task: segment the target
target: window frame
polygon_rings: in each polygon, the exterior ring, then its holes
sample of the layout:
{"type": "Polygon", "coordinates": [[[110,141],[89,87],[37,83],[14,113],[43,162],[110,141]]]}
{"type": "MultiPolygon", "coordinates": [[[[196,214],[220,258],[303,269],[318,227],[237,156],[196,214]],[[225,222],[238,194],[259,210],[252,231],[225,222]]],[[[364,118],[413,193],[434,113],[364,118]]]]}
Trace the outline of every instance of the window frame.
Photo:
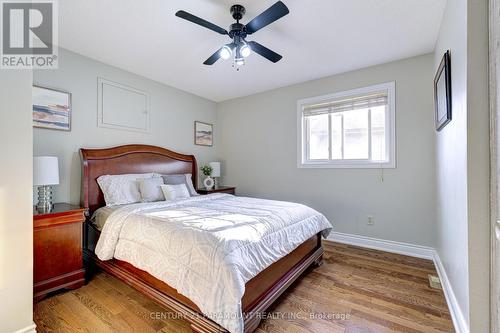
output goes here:
{"type": "MultiPolygon", "coordinates": [[[[301,168],[396,168],[396,143],[395,126],[396,122],[395,107],[395,81],[388,82],[344,91],[331,94],[302,99],[297,101],[297,167],[301,168]],[[323,103],[328,101],[379,92],[387,90],[387,95],[388,101],[386,113],[386,126],[385,130],[386,136],[386,150],[388,153],[388,161],[384,162],[373,162],[367,159],[354,159],[332,160],[328,159],[318,160],[308,160],[307,129],[307,123],[303,114],[303,109],[306,105],[323,103]]],[[[329,156],[331,156],[331,114],[329,114],[329,156]]],[[[371,117],[368,118],[369,123],[368,130],[369,150],[371,150],[371,117]]]]}

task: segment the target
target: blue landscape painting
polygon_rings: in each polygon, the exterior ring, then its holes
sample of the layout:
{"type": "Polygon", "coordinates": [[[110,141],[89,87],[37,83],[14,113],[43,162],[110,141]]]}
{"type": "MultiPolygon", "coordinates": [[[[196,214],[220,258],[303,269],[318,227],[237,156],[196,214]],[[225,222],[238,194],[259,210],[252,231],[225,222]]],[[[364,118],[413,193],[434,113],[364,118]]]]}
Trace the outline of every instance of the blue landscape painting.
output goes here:
{"type": "Polygon", "coordinates": [[[69,93],[46,88],[37,86],[33,86],[33,126],[43,128],[63,130],[69,131],[71,128],[71,115],[70,102],[71,96],[69,93]]]}
{"type": "Polygon", "coordinates": [[[213,144],[213,128],[211,124],[207,124],[202,122],[195,121],[195,145],[212,146],[213,144]]]}

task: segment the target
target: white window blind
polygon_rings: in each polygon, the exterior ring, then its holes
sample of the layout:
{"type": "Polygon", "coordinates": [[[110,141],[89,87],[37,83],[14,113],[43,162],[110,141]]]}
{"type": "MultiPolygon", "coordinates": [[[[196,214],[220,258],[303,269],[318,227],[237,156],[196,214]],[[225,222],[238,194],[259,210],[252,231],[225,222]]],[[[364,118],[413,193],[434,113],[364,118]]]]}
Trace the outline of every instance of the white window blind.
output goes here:
{"type": "Polygon", "coordinates": [[[388,102],[387,92],[374,93],[376,94],[365,95],[338,100],[334,100],[317,104],[305,105],[303,108],[303,116],[310,116],[328,113],[335,113],[356,110],[373,108],[379,106],[386,106],[388,102]]]}
{"type": "Polygon", "coordinates": [[[394,140],[394,83],[388,83],[335,94],[298,101],[299,147],[299,167],[395,167],[394,140]]]}

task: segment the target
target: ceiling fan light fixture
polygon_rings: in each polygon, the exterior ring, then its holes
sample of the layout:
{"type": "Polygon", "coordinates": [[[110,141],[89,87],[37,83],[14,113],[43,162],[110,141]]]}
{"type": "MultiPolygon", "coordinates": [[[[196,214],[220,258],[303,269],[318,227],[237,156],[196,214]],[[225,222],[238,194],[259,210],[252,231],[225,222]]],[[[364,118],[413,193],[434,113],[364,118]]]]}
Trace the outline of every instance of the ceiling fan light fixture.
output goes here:
{"type": "Polygon", "coordinates": [[[223,46],[220,51],[220,57],[224,60],[226,60],[230,58],[232,54],[232,52],[231,48],[226,45],[227,46],[223,46]]]}
{"type": "Polygon", "coordinates": [[[235,65],[237,66],[241,66],[245,64],[245,62],[244,58],[235,58],[235,65]]]}
{"type": "Polygon", "coordinates": [[[247,57],[251,54],[251,49],[249,45],[245,42],[240,46],[239,54],[240,53],[242,57],[246,58],[247,57]]]}

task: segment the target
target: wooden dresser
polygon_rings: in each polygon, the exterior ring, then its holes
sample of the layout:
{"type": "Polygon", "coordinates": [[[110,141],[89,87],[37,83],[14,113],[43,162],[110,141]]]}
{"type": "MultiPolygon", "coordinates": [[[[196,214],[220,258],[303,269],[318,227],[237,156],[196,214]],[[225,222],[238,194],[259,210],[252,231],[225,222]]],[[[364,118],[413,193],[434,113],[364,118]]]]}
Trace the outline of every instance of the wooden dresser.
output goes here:
{"type": "Polygon", "coordinates": [[[219,186],[218,188],[212,189],[208,189],[202,188],[197,190],[198,193],[202,195],[204,195],[214,193],[224,193],[233,194],[234,196],[236,188],[235,187],[223,186],[219,186]]]}
{"type": "Polygon", "coordinates": [[[50,213],[39,212],[34,208],[33,215],[34,234],[33,239],[34,245],[33,249],[34,253],[34,297],[35,301],[41,299],[48,293],[62,288],[73,289],[82,286],[85,282],[84,278],[85,272],[83,265],[82,254],[82,247],[83,241],[82,237],[83,223],[85,220],[84,209],[77,206],[64,203],[56,203],[50,213]]]}

